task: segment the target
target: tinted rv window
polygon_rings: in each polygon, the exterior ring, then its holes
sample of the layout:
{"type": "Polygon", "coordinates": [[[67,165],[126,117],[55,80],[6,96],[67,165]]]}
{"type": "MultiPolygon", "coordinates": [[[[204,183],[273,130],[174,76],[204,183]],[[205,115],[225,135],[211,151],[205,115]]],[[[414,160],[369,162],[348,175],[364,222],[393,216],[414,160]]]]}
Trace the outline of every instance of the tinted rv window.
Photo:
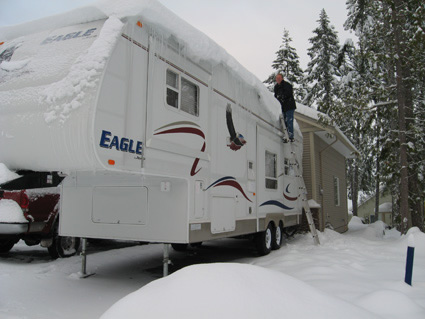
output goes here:
{"type": "Polygon", "coordinates": [[[167,70],[167,76],[166,81],[167,85],[172,87],[176,89],[178,89],[178,74],[175,73],[169,70],[167,70]]]}
{"type": "Polygon", "coordinates": [[[183,78],[181,79],[182,89],[181,106],[181,110],[193,115],[198,116],[198,87],[194,84],[183,78]]]}
{"type": "Polygon", "coordinates": [[[167,70],[166,80],[167,88],[167,104],[173,107],[178,108],[178,103],[179,95],[178,91],[179,85],[178,87],[179,78],[178,74],[175,73],[169,70],[167,70]]]}
{"type": "Polygon", "coordinates": [[[265,184],[267,189],[277,189],[277,155],[267,151],[265,153],[265,184]]]}

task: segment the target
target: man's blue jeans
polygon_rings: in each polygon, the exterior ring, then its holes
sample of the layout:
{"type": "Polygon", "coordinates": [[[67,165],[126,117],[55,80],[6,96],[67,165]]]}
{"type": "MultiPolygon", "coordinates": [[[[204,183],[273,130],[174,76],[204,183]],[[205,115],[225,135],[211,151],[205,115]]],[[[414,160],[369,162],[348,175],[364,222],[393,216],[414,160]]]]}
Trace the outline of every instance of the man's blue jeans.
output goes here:
{"type": "Polygon", "coordinates": [[[285,124],[286,125],[289,137],[289,139],[293,139],[294,137],[294,131],[293,127],[294,113],[295,110],[289,110],[285,112],[283,112],[283,113],[285,124]]]}

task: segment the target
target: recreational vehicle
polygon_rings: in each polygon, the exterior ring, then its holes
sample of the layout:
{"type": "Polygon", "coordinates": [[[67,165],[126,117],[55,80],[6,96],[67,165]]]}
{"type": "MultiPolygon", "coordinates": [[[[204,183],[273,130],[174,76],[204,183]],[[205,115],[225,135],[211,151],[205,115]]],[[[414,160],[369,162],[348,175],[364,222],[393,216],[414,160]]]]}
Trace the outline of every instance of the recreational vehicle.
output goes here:
{"type": "Polygon", "coordinates": [[[279,121],[280,105],[261,83],[214,42],[167,11],[149,8],[136,14],[121,16],[104,16],[93,21],[37,30],[30,34],[7,35],[0,42],[0,161],[12,169],[59,175],[60,198],[59,231],[61,236],[131,240],[183,245],[227,237],[252,236],[261,255],[281,246],[283,228],[299,225],[303,206],[300,197],[300,176],[294,172],[302,170],[302,136],[297,128],[295,143],[282,143],[283,132],[279,121]]]}

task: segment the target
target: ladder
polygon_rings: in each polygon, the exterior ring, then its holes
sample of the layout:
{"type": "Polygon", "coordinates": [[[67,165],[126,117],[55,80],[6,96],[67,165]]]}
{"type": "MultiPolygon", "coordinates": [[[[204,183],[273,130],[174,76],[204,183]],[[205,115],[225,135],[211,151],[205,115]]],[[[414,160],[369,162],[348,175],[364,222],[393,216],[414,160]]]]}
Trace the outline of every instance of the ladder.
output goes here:
{"type": "MultiPolygon", "coordinates": [[[[307,190],[303,176],[299,173],[299,166],[296,159],[296,154],[294,150],[294,146],[293,143],[288,143],[291,147],[291,153],[292,159],[290,159],[290,165],[294,168],[296,177],[299,178],[300,184],[299,188],[301,192],[300,196],[309,227],[311,233],[315,244],[319,245],[320,243],[317,231],[314,222],[310,207],[308,203],[307,194],[307,190]]],[[[289,142],[289,137],[285,122],[282,115],[280,115],[280,122],[282,127],[282,131],[284,135],[284,139],[289,142]]]]}

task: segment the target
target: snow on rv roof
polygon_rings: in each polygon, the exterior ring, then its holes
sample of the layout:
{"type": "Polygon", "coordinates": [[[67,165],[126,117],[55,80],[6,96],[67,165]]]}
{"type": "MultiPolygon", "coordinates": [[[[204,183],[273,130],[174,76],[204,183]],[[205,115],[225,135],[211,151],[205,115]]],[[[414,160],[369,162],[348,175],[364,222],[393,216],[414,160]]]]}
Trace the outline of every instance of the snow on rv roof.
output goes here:
{"type": "Polygon", "coordinates": [[[188,57],[196,61],[206,60],[213,65],[223,64],[233,74],[251,87],[257,92],[261,102],[276,121],[280,114],[280,105],[260,80],[245,68],[233,57],[206,35],[186,22],[157,1],[153,0],[102,0],[84,7],[79,8],[63,14],[60,14],[18,25],[0,28],[0,33],[3,37],[1,41],[8,40],[32,33],[55,29],[62,27],[103,19],[113,16],[117,17],[121,19],[134,16],[140,17],[146,22],[153,26],[157,27],[166,34],[175,36],[186,45],[188,52],[188,57]]]}

